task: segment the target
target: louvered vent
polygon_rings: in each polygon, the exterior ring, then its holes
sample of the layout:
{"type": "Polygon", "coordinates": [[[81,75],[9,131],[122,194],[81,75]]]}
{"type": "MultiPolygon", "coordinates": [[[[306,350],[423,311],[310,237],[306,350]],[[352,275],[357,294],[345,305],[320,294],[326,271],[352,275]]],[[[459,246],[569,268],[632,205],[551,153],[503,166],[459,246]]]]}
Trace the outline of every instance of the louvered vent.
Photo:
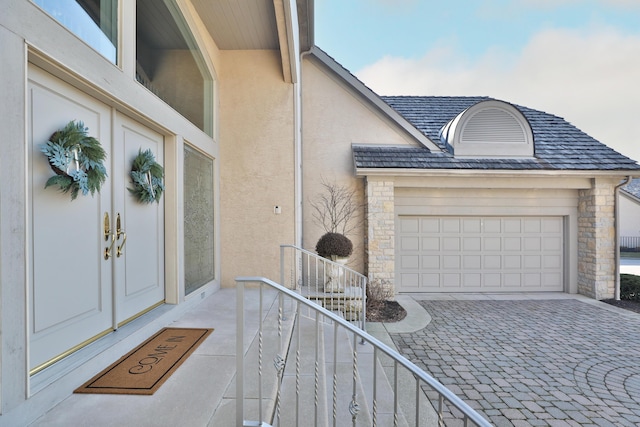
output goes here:
{"type": "Polygon", "coordinates": [[[460,143],[502,143],[519,144],[526,143],[526,135],[518,120],[508,112],[501,109],[492,108],[488,108],[480,111],[468,120],[462,131],[460,139],[460,143]]]}

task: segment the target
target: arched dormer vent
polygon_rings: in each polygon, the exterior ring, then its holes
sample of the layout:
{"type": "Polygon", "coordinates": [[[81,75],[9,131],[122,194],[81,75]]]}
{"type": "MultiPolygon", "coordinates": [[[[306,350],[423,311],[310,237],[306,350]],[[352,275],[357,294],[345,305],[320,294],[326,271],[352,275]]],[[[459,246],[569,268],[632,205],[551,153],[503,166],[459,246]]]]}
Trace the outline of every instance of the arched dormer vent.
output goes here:
{"type": "Polygon", "coordinates": [[[461,113],[445,125],[440,132],[441,140],[448,145],[456,157],[498,158],[503,157],[534,157],[534,146],[533,133],[529,123],[520,111],[512,105],[501,101],[489,100],[475,104],[461,113]]]}

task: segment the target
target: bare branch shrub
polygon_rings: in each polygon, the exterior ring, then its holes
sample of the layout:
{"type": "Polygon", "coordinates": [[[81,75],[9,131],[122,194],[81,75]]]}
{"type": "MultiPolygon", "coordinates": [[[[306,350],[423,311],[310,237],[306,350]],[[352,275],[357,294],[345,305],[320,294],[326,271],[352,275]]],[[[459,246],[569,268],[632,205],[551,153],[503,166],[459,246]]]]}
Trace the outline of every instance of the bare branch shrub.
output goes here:
{"type": "Polygon", "coordinates": [[[393,299],[395,295],[394,294],[391,283],[387,280],[378,279],[374,279],[367,283],[366,294],[367,300],[367,304],[373,304],[384,301],[393,299]]]}
{"type": "Polygon", "coordinates": [[[357,200],[357,195],[356,191],[345,186],[339,185],[335,182],[330,182],[323,178],[321,183],[324,191],[318,195],[310,204],[313,210],[312,216],[317,224],[323,227],[326,232],[347,235],[361,224],[357,219],[357,214],[361,207],[357,200]]]}

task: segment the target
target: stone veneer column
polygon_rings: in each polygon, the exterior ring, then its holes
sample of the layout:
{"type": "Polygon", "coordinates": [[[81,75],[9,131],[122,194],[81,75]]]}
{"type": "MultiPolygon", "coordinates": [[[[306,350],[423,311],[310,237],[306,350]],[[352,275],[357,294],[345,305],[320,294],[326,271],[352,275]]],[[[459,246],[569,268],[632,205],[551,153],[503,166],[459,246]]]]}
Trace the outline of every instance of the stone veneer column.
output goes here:
{"type": "Polygon", "coordinates": [[[367,230],[365,241],[365,260],[368,278],[369,282],[377,279],[389,285],[389,289],[395,293],[394,281],[395,275],[395,237],[394,198],[394,182],[367,177],[365,181],[366,226],[367,230]]]}
{"type": "Polygon", "coordinates": [[[613,297],[615,284],[615,252],[615,188],[617,181],[609,179],[596,179],[592,181],[592,188],[587,190],[580,190],[578,205],[578,293],[600,300],[613,297]]]}

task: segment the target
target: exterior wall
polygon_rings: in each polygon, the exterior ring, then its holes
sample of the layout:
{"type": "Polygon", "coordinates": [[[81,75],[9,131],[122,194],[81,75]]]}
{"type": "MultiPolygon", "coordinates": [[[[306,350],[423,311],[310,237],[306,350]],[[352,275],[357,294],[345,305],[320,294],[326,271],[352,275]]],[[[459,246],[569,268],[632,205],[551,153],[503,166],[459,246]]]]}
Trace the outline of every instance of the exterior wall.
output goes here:
{"type": "MultiPolygon", "coordinates": [[[[25,146],[28,140],[26,118],[28,103],[25,97],[29,61],[70,83],[87,94],[151,127],[165,136],[165,157],[166,189],[164,197],[166,230],[166,281],[171,283],[172,291],[167,293],[167,301],[181,304],[180,311],[199,300],[194,298],[187,302],[178,290],[184,274],[179,266],[182,247],[179,232],[182,220],[179,199],[181,180],[182,142],[188,141],[214,158],[218,158],[217,142],[186,121],[183,117],[135,81],[135,45],[123,45],[120,64],[116,67],[68,31],[28,0],[3,0],[0,16],[0,50],[4,57],[0,64],[0,113],[0,122],[4,135],[0,157],[0,252],[0,425],[25,425],[73,391],[76,378],[98,370],[125,352],[123,348],[131,345],[126,335],[103,337],[102,343],[110,343],[89,360],[77,355],[69,355],[70,364],[64,370],[53,365],[46,380],[34,387],[39,378],[30,378],[27,369],[27,317],[27,291],[31,274],[28,269],[30,236],[28,229],[29,207],[29,160],[25,146]],[[76,367],[80,374],[69,366],[76,367]]],[[[122,37],[134,37],[135,2],[121,2],[122,37]]],[[[205,32],[195,36],[208,51],[210,64],[218,64],[220,60],[216,46],[205,32]]],[[[163,318],[157,318],[144,325],[138,322],[135,331],[141,335],[160,327],[163,318]]],[[[191,17],[187,17],[195,32],[203,26],[191,17]]],[[[217,287],[213,283],[205,292],[212,293],[217,287]]]]}
{"type": "Polygon", "coordinates": [[[356,143],[399,145],[415,144],[412,140],[397,131],[389,121],[366,105],[364,101],[342,83],[328,74],[323,67],[308,59],[303,62],[302,84],[303,89],[302,122],[303,120],[302,159],[303,177],[302,181],[303,225],[304,235],[301,243],[306,250],[314,251],[317,241],[325,231],[313,218],[313,210],[310,205],[323,191],[322,186],[323,180],[355,191],[358,196],[357,203],[363,208],[354,222],[359,225],[348,237],[353,241],[354,253],[349,259],[348,266],[360,272],[364,272],[364,234],[364,185],[361,179],[356,179],[352,157],[351,144],[356,143]]]}
{"type": "Polygon", "coordinates": [[[279,244],[294,244],[295,221],[294,208],[294,86],[283,81],[278,51],[222,51],[223,65],[220,69],[220,93],[221,179],[221,226],[222,286],[235,286],[234,278],[240,275],[261,276],[279,281],[279,244]],[[274,205],[281,208],[281,214],[274,214],[274,205]]]}
{"type": "Polygon", "coordinates": [[[619,180],[593,178],[592,188],[579,191],[578,246],[578,293],[600,300],[613,297],[616,281],[615,214],[615,187],[619,180]]]}
{"type": "Polygon", "coordinates": [[[378,180],[374,178],[367,178],[365,182],[366,188],[366,204],[367,208],[366,223],[367,234],[365,240],[365,248],[367,259],[367,276],[370,283],[376,279],[393,293],[395,273],[395,223],[394,200],[394,180],[378,180]]]}
{"type": "Polygon", "coordinates": [[[27,339],[25,323],[26,315],[26,287],[25,256],[26,214],[25,195],[26,181],[25,159],[26,121],[24,113],[26,109],[24,78],[26,74],[26,60],[23,39],[4,27],[0,25],[0,50],[4,58],[0,63],[0,91],[2,99],[0,103],[0,126],[3,130],[4,137],[0,143],[0,310],[0,414],[5,413],[23,400],[26,393],[26,365],[25,360],[27,339]]]}
{"type": "Polygon", "coordinates": [[[586,178],[567,178],[560,180],[556,178],[517,178],[487,177],[480,179],[472,177],[368,177],[366,179],[367,231],[366,249],[369,267],[368,272],[369,280],[379,278],[393,282],[395,278],[395,248],[391,259],[385,250],[395,245],[395,227],[394,222],[398,215],[475,215],[490,216],[495,215],[536,216],[545,215],[565,217],[565,292],[578,293],[578,249],[579,192],[586,191],[591,187],[591,180],[586,178]]]}
{"type": "Polygon", "coordinates": [[[621,236],[640,237],[640,202],[636,199],[620,191],[619,204],[619,235],[621,236]]]}

